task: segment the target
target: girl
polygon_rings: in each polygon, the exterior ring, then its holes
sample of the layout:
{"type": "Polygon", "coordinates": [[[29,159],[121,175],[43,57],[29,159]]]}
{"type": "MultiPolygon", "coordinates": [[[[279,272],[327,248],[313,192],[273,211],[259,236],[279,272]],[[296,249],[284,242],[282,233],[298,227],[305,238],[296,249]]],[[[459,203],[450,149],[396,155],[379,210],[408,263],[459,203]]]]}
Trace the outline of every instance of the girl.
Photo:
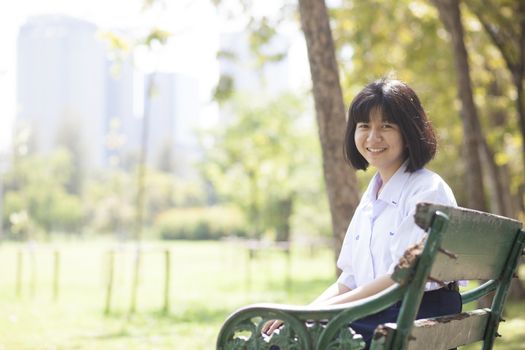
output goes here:
{"type": "MultiPolygon", "coordinates": [[[[397,80],[383,78],[368,85],[354,98],[349,110],[344,147],[345,157],[355,169],[366,170],[370,164],[377,171],[370,182],[357,208],[348,228],[337,264],[342,272],[337,281],[313,301],[312,305],[330,305],[350,302],[370,296],[387,288],[395,283],[390,277],[401,256],[408,247],[419,242],[426,233],[413,222],[416,204],[423,201],[455,206],[456,201],[450,188],[439,175],[424,168],[436,153],[436,136],[415,92],[406,84],[397,80]]],[[[442,289],[437,283],[428,283],[418,314],[418,319],[461,312],[461,298],[455,282],[442,289]]],[[[400,309],[400,302],[383,311],[354,322],[350,325],[357,333],[362,334],[368,347],[374,330],[379,323],[395,322],[400,309]]],[[[280,320],[268,321],[263,328],[263,332],[269,335],[283,324],[280,320]]]]}

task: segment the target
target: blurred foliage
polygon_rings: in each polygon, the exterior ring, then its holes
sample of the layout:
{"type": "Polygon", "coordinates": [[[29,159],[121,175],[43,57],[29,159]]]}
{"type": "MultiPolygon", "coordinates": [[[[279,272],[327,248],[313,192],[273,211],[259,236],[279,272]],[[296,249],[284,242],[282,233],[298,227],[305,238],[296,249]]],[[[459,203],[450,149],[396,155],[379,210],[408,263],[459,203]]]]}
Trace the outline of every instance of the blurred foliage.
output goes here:
{"type": "Polygon", "coordinates": [[[509,70],[513,72],[519,69],[521,62],[519,62],[523,45],[521,36],[522,32],[522,23],[519,19],[520,13],[523,14],[523,2],[520,0],[466,0],[465,2],[470,11],[476,14],[477,18],[485,30],[486,34],[490,36],[500,52],[502,56],[507,62],[509,70]]]}
{"type": "MultiPolygon", "coordinates": [[[[61,233],[76,234],[83,232],[108,233],[124,238],[130,237],[135,213],[136,189],[136,178],[132,173],[114,169],[101,172],[88,178],[80,193],[71,192],[69,186],[71,178],[76,173],[70,152],[63,148],[49,155],[29,155],[16,157],[12,166],[5,175],[4,184],[4,199],[3,222],[13,239],[26,240],[42,238],[43,234],[61,233]]],[[[151,226],[160,213],[174,207],[205,206],[207,201],[204,185],[195,180],[183,180],[169,173],[149,169],[146,185],[147,195],[145,222],[151,226]]]]}
{"type": "MultiPolygon", "coordinates": [[[[114,233],[123,238],[130,238],[135,218],[135,204],[137,192],[136,177],[131,173],[118,170],[103,172],[89,182],[85,195],[90,223],[95,232],[114,233]]],[[[173,207],[202,206],[206,205],[206,196],[202,185],[195,181],[182,180],[171,174],[148,168],[145,187],[147,193],[145,207],[145,224],[149,226],[153,225],[155,218],[161,213],[173,207]]]]}
{"type": "Polygon", "coordinates": [[[3,221],[17,239],[34,239],[41,233],[49,234],[54,231],[80,232],[84,220],[83,205],[79,197],[66,191],[67,186],[73,173],[71,155],[64,148],[55,152],[48,157],[33,155],[16,158],[5,176],[3,221]]]}
{"type": "MultiPolygon", "coordinates": [[[[201,166],[203,175],[212,185],[220,200],[233,203],[243,212],[250,227],[250,234],[256,238],[266,233],[280,240],[288,240],[294,215],[300,215],[298,210],[303,210],[306,205],[318,209],[325,205],[326,199],[322,185],[320,157],[320,148],[313,117],[305,112],[305,107],[300,97],[289,94],[284,94],[272,98],[261,96],[254,97],[236,94],[229,104],[229,114],[220,127],[203,132],[203,144],[206,150],[206,156],[201,166]]],[[[326,211],[321,216],[329,215],[326,211]]]]}
{"type": "Polygon", "coordinates": [[[116,170],[103,173],[87,182],[85,193],[85,200],[87,207],[87,215],[89,219],[91,229],[96,232],[107,233],[113,233],[121,237],[125,237],[129,235],[133,223],[135,211],[133,203],[136,194],[134,190],[129,190],[135,188],[134,179],[130,174],[116,170]]]}
{"type": "Polygon", "coordinates": [[[143,45],[144,44],[149,47],[153,45],[155,43],[162,45],[166,44],[169,38],[172,34],[170,32],[157,28],[153,28],[143,41],[143,45]]]}
{"type": "Polygon", "coordinates": [[[214,206],[212,207],[188,208],[173,208],[160,213],[156,218],[152,229],[157,232],[160,238],[166,240],[178,239],[193,240],[203,240],[218,239],[231,236],[244,237],[247,235],[247,227],[242,214],[237,208],[229,207],[214,206]]]}
{"type": "Polygon", "coordinates": [[[109,31],[100,31],[98,34],[98,38],[104,41],[108,44],[111,49],[116,50],[127,53],[129,53],[131,49],[131,45],[129,41],[125,38],[121,36],[116,33],[109,31]]]}
{"type": "Polygon", "coordinates": [[[222,74],[221,75],[215,89],[213,96],[214,100],[220,103],[223,103],[233,96],[234,88],[235,81],[230,75],[222,74]]]}
{"type": "MultiPolygon", "coordinates": [[[[247,231],[256,236],[265,234],[281,240],[288,239],[291,231],[313,234],[328,231],[329,221],[326,200],[321,179],[320,151],[313,118],[305,112],[301,97],[286,94],[272,98],[259,97],[257,103],[249,102],[252,98],[238,95],[231,103],[232,116],[222,127],[205,133],[210,142],[202,168],[206,179],[212,187],[212,194],[204,182],[179,178],[170,173],[148,168],[145,186],[146,195],[144,224],[167,238],[218,238],[228,234],[247,235],[247,231]],[[233,203],[243,214],[243,220],[237,218],[238,214],[232,210],[221,212],[217,209],[195,209],[206,206],[213,195],[219,203],[233,203]],[[182,220],[180,213],[189,216],[182,220]],[[229,226],[222,222],[232,220],[229,226]],[[305,220],[313,215],[315,220],[305,220]],[[187,223],[189,227],[181,229],[187,223]]],[[[130,238],[134,223],[137,185],[133,172],[120,170],[114,167],[99,173],[87,176],[82,188],[70,189],[71,177],[79,173],[70,151],[62,150],[49,156],[37,155],[18,156],[6,177],[4,222],[6,227],[21,239],[28,239],[40,232],[50,233],[58,231],[71,233],[88,232],[114,234],[121,238],[130,238]]]]}
{"type": "Polygon", "coordinates": [[[262,68],[266,63],[273,62],[279,62],[287,56],[288,47],[284,47],[279,50],[274,49],[270,49],[272,41],[277,33],[277,29],[278,23],[276,23],[267,17],[263,17],[259,19],[252,17],[248,25],[249,31],[249,47],[251,51],[255,56],[255,68],[262,68]]]}

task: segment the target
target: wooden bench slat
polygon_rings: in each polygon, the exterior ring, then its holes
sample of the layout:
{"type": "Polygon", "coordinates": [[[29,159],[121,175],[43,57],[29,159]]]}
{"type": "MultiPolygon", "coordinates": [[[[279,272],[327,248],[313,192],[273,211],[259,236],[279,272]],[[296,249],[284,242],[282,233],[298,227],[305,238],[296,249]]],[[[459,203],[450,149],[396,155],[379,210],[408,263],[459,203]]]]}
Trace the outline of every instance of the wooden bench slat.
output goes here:
{"type": "Polygon", "coordinates": [[[500,275],[501,271],[505,265],[502,261],[507,257],[506,254],[500,254],[497,252],[492,253],[494,254],[489,255],[467,256],[459,255],[458,259],[454,260],[442,255],[438,255],[430,274],[434,278],[444,281],[463,280],[484,280],[495,279],[500,275]]]}
{"type": "Polygon", "coordinates": [[[408,346],[408,350],[429,349],[437,350],[453,348],[474,342],[483,340],[485,329],[490,316],[490,309],[479,309],[470,312],[466,312],[455,315],[429,319],[415,320],[408,346]]]}

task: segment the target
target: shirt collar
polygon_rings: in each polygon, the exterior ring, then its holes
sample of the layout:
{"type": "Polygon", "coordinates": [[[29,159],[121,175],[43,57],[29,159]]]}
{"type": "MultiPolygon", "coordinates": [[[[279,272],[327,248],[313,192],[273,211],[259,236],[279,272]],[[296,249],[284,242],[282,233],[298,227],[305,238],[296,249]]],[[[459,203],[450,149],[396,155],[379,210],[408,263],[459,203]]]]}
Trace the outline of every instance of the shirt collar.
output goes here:
{"type": "MultiPolygon", "coordinates": [[[[408,160],[406,160],[386,183],[383,188],[377,199],[385,202],[391,205],[397,206],[398,203],[405,185],[409,178],[412,173],[406,172],[406,169],[408,164],[408,160]]],[[[381,182],[379,173],[376,173],[373,178],[371,182],[371,190],[369,193],[370,198],[375,200],[375,193],[377,193],[377,189],[381,182]]]]}

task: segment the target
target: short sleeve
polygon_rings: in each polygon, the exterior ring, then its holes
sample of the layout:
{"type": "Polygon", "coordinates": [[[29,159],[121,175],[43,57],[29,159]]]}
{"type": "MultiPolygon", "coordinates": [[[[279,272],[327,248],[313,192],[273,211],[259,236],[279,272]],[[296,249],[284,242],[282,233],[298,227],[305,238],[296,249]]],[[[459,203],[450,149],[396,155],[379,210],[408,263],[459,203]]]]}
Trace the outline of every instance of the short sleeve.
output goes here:
{"type": "MultiPolygon", "coordinates": [[[[348,227],[341,249],[337,262],[337,266],[342,272],[337,281],[351,289],[355,289],[357,285],[354,274],[354,270],[352,264],[352,245],[351,232],[354,231],[355,225],[356,225],[355,220],[359,215],[354,215],[348,227]]],[[[356,210],[356,214],[360,210],[359,206],[356,210]]]]}
{"type": "Polygon", "coordinates": [[[342,284],[351,289],[355,289],[356,288],[356,284],[355,279],[352,272],[347,271],[343,271],[337,280],[338,283],[342,284]]]}

